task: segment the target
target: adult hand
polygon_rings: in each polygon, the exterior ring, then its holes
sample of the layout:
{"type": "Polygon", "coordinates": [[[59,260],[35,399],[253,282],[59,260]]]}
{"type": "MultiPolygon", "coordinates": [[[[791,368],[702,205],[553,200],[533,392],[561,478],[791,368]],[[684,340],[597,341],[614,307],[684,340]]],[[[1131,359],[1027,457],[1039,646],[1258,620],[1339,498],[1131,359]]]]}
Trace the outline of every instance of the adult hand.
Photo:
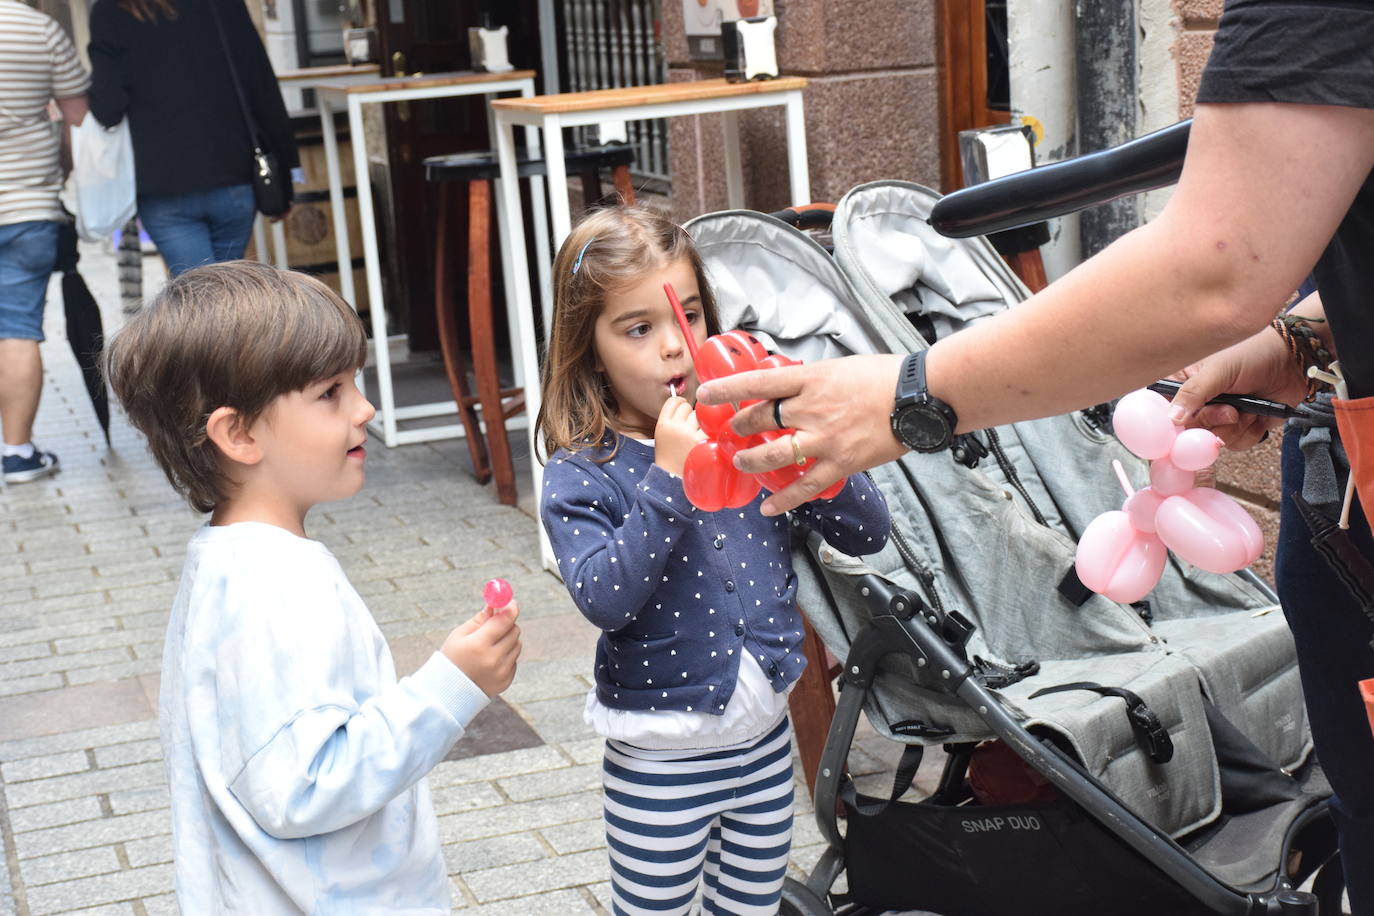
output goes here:
{"type": "Polygon", "coordinates": [[[1187,367],[1177,376],[1185,381],[1172,401],[1171,418],[1188,425],[1206,428],[1224,440],[1228,448],[1236,450],[1246,449],[1260,442],[1271,428],[1282,424],[1283,419],[1241,412],[1229,405],[1207,405],[1207,401],[1223,393],[1248,394],[1293,405],[1302,401],[1307,393],[1307,385],[1282,339],[1272,328],[1266,328],[1251,337],[1187,367]]]}
{"type": "Polygon", "coordinates": [[[682,476],[687,454],[704,437],[690,402],[680,396],[671,396],[664,402],[655,429],[655,464],[674,475],[682,476]]]}
{"type": "MultiPolygon", "coordinates": [[[[740,373],[706,382],[697,390],[698,401],[713,404],[759,399],[763,400],[738,412],[732,423],[736,433],[745,436],[776,429],[772,401],[781,400],[780,412],[787,427],[796,430],[797,445],[804,456],[815,460],[801,479],[767,498],[762,505],[763,515],[777,515],[810,500],[836,480],[900,457],[906,450],[891,432],[890,418],[903,355],[888,354],[827,360],[805,365],[740,373]]],[[[754,473],[783,467],[795,461],[791,437],[737,452],[733,463],[741,470],[754,473]]]]}

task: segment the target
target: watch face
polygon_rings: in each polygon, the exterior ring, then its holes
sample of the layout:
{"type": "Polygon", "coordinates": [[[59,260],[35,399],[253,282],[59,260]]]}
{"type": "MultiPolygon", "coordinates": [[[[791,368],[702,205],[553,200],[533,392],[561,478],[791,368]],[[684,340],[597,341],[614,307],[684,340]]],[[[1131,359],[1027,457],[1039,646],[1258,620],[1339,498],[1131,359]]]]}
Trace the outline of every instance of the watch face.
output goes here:
{"type": "Polygon", "coordinates": [[[914,450],[924,452],[933,452],[947,447],[950,441],[950,428],[943,416],[933,409],[919,405],[913,405],[899,412],[895,424],[898,436],[903,443],[914,450]]]}

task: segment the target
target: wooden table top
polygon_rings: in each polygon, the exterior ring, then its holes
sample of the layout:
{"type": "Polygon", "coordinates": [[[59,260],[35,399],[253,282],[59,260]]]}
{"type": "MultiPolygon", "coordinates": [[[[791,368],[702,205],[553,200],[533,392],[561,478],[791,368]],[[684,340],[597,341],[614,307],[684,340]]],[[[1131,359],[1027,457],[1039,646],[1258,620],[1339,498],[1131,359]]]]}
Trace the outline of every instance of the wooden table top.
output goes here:
{"type": "Polygon", "coordinates": [[[729,82],[722,78],[707,80],[677,82],[648,86],[628,87],[551,95],[492,100],[492,109],[544,114],[608,110],[645,105],[772,93],[801,89],[807,85],[807,79],[802,77],[782,77],[778,79],[743,82],[729,82]]]}
{"type": "Polygon", "coordinates": [[[390,77],[383,77],[373,80],[360,81],[352,77],[318,80],[313,83],[315,89],[348,93],[367,93],[460,85],[477,84],[520,79],[533,79],[536,75],[534,70],[513,70],[495,73],[482,71],[458,71],[390,77]]]}
{"type": "Polygon", "coordinates": [[[334,78],[376,74],[380,71],[379,64],[371,64],[349,65],[345,64],[276,71],[276,77],[279,82],[284,82],[315,79],[330,79],[334,78]]]}

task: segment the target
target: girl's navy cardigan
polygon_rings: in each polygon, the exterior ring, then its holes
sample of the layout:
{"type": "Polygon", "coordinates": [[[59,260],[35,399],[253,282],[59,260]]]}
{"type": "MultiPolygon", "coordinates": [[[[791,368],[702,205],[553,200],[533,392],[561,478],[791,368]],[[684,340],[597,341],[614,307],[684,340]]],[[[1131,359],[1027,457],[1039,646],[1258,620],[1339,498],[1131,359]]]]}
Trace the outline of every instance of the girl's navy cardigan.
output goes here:
{"type": "MultiPolygon", "coordinates": [[[[606,449],[555,453],[545,468],[541,514],[567,587],[582,613],[604,631],[598,644],[595,675],[598,699],[607,707],[628,710],[676,710],[722,714],[735,686],[741,652],[751,652],[778,692],[786,689],[803,671],[802,626],[795,602],[796,580],[790,561],[790,526],[784,517],[767,518],[758,513],[763,493],[745,508],[710,513],[695,509],[685,498],[681,479],[654,464],[653,448],[623,436],[616,457],[598,464],[606,449]]],[[[884,498],[866,475],[854,475],[835,500],[810,502],[796,511],[836,549],[854,556],[877,553],[886,542],[890,522],[884,498]]]]}

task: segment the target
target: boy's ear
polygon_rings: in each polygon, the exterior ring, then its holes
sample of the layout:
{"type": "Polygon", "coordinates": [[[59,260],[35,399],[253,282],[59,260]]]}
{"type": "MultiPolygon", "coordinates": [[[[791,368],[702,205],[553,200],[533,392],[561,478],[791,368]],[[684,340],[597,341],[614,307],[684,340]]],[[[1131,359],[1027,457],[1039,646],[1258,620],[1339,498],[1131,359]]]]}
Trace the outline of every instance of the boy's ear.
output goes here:
{"type": "Polygon", "coordinates": [[[222,406],[212,412],[207,422],[207,436],[210,440],[228,460],[251,466],[262,460],[262,451],[249,426],[243,422],[241,415],[232,407],[222,406]]]}

